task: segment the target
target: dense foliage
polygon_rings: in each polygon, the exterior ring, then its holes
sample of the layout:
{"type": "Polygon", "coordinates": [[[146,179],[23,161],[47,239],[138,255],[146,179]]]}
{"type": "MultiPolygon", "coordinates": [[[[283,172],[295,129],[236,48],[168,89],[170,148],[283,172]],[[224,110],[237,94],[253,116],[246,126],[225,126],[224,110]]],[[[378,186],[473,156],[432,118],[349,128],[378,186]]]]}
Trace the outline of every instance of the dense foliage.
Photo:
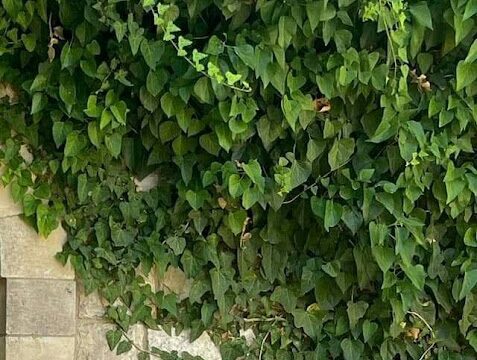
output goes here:
{"type": "MultiPolygon", "coordinates": [[[[206,329],[219,345],[224,360],[241,359],[317,360],[322,359],[476,359],[477,353],[477,262],[477,171],[474,154],[477,113],[477,44],[477,0],[170,0],[160,4],[155,0],[3,0],[0,15],[0,157],[3,185],[9,184],[15,199],[22,203],[26,218],[45,236],[62,222],[70,237],[59,259],[71,262],[88,292],[97,290],[111,303],[107,316],[119,326],[106,337],[119,354],[134,346],[122,333],[139,321],[150,327],[190,328],[193,339],[206,329]],[[182,300],[166,289],[158,290],[145,280],[153,273],[161,279],[170,266],[181,268],[192,283],[189,296],[182,300]],[[159,183],[149,191],[137,191],[135,180],[154,173],[159,183]],[[239,329],[253,328],[257,340],[248,346],[239,335],[239,329]]],[[[140,360],[153,354],[140,352],[140,360]]]]}

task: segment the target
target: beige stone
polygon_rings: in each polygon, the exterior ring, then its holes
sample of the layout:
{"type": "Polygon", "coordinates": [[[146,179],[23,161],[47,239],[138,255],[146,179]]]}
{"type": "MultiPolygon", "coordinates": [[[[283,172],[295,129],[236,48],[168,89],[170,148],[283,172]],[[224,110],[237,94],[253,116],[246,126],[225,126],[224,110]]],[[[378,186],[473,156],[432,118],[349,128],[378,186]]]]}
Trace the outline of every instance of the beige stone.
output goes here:
{"type": "Polygon", "coordinates": [[[77,288],[79,300],[78,303],[78,317],[82,319],[88,319],[101,318],[105,315],[107,303],[106,299],[102,299],[96,291],[90,294],[86,295],[84,291],[84,288],[80,282],[77,282],[77,288]]]}
{"type": "Polygon", "coordinates": [[[31,226],[27,224],[19,217],[10,217],[0,219],[0,273],[2,277],[11,278],[74,279],[74,273],[69,265],[63,266],[54,256],[63,249],[62,247],[66,240],[66,233],[61,227],[57,229],[46,239],[39,236],[31,226]]]}
{"type": "Polygon", "coordinates": [[[182,300],[188,297],[190,292],[191,284],[191,280],[187,278],[185,274],[182,270],[178,268],[173,266],[169,266],[162,280],[159,285],[159,289],[160,289],[166,292],[171,292],[176,294],[180,300],[182,300]]]}
{"type": "MultiPolygon", "coordinates": [[[[76,339],[76,353],[75,360],[137,360],[137,350],[133,348],[130,352],[118,356],[110,350],[105,337],[107,331],[115,328],[114,325],[94,320],[79,320],[76,339]]],[[[143,349],[147,349],[146,331],[144,327],[136,324],[129,332],[128,335],[136,345],[143,349]]]]}
{"type": "Polygon", "coordinates": [[[166,352],[176,351],[180,354],[186,352],[194,356],[200,356],[207,360],[222,360],[219,350],[212,341],[209,335],[204,332],[198,339],[191,343],[189,339],[190,334],[187,330],[178,335],[173,331],[171,337],[164,330],[152,330],[148,329],[148,339],[149,347],[156,347],[166,352]]]}
{"type": "Polygon", "coordinates": [[[0,357],[0,359],[11,360],[73,360],[74,358],[75,337],[39,337],[23,336],[19,337],[15,336],[8,336],[3,339],[4,343],[4,358],[0,357]]]}
{"type": "Polygon", "coordinates": [[[75,330],[76,286],[74,281],[66,280],[15,279],[7,279],[6,290],[7,288],[6,305],[6,335],[71,336],[75,334],[75,330]]]}
{"type": "Polygon", "coordinates": [[[139,178],[134,178],[134,182],[136,186],[136,191],[139,192],[147,192],[157,187],[158,185],[159,179],[159,175],[156,173],[152,173],[147,176],[141,180],[137,179],[139,178]]]}
{"type": "Polygon", "coordinates": [[[0,218],[18,215],[22,213],[22,207],[19,203],[15,203],[12,197],[11,192],[10,186],[4,187],[0,185],[0,218]]]}

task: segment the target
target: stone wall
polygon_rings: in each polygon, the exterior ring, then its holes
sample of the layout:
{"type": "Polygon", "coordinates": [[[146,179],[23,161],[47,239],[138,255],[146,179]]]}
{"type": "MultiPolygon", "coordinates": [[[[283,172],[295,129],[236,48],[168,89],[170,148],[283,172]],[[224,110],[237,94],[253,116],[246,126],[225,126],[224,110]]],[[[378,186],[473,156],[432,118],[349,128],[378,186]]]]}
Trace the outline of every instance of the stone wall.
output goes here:
{"type": "MultiPolygon", "coordinates": [[[[107,304],[96,294],[85,296],[81,286],[75,280],[74,273],[68,264],[65,268],[54,257],[61,249],[66,239],[66,234],[63,229],[58,229],[47,239],[42,238],[21,218],[21,208],[11,200],[9,189],[0,188],[0,360],[135,360],[138,353],[134,350],[127,354],[117,356],[109,350],[105,337],[106,331],[114,327],[103,319],[104,309],[107,304]]],[[[144,349],[154,346],[167,351],[186,351],[194,355],[200,355],[206,360],[221,360],[220,354],[206,333],[192,344],[188,340],[188,333],[184,332],[177,336],[169,336],[165,332],[148,330],[143,325],[137,325],[130,330],[129,337],[139,346],[144,349]]],[[[173,284],[183,283],[177,291],[181,297],[187,296],[188,281],[180,270],[171,268],[162,283],[169,281],[173,284]]]]}

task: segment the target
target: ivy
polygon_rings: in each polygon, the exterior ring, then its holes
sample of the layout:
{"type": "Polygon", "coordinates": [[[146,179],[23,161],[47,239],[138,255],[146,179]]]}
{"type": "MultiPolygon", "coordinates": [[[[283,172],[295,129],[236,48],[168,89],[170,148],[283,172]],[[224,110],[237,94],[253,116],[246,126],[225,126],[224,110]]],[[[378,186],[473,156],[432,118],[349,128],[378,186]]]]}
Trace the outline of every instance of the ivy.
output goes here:
{"type": "Polygon", "coordinates": [[[189,355],[142,348],[127,336],[130,327],[138,323],[167,331],[189,329],[192,341],[206,330],[220,349],[223,360],[256,359],[308,360],[313,359],[474,359],[477,355],[476,315],[477,257],[476,219],[477,171],[474,156],[476,127],[477,59],[477,1],[329,0],[282,1],[278,0],[102,1],[4,0],[0,9],[0,172],[2,185],[9,185],[14,199],[21,204],[27,221],[45,237],[61,224],[68,231],[68,241],[57,259],[71,263],[88,293],[96,291],[109,303],[106,317],[118,327],[105,334],[111,350],[120,354],[136,348],[139,359],[195,359],[189,355]],[[187,284],[188,295],[155,283],[173,272],[187,284]],[[250,328],[256,339],[250,344],[239,334],[250,328]]]}

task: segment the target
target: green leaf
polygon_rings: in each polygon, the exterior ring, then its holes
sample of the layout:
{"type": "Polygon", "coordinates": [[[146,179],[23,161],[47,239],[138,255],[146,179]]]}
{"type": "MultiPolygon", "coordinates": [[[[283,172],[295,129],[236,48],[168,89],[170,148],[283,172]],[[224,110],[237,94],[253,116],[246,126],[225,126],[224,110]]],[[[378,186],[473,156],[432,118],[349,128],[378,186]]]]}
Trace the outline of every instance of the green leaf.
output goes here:
{"type": "MultiPolygon", "coordinates": [[[[466,62],[464,63],[472,63],[476,61],[477,59],[477,38],[472,44],[470,48],[467,56],[464,61],[466,62]]],[[[476,2],[477,4],[477,0],[475,0],[476,2]]]]}
{"type": "Polygon", "coordinates": [[[212,268],[209,273],[211,279],[213,294],[214,292],[214,297],[219,303],[224,301],[225,294],[229,288],[231,284],[231,282],[229,278],[223,269],[212,268]]]}
{"type": "Polygon", "coordinates": [[[67,73],[62,73],[60,77],[59,95],[62,100],[66,105],[69,112],[70,112],[72,107],[76,102],[76,88],[75,83],[72,77],[67,73]]]}
{"type": "Polygon", "coordinates": [[[330,166],[332,171],[336,170],[346,164],[353,154],[355,147],[355,143],[354,139],[340,139],[335,141],[328,155],[328,162],[330,166]]]}
{"type": "Polygon", "coordinates": [[[301,111],[301,107],[299,102],[288,98],[286,94],[282,101],[282,109],[286,119],[291,128],[295,131],[296,130],[295,128],[298,117],[301,111]]]}
{"type": "Polygon", "coordinates": [[[313,339],[316,339],[319,334],[320,334],[322,326],[322,319],[316,314],[300,309],[297,309],[292,312],[294,319],[294,325],[299,328],[303,328],[304,332],[313,339]]]}
{"type": "Polygon", "coordinates": [[[150,70],[147,76],[146,83],[146,87],[150,94],[155,97],[159,95],[159,94],[163,89],[168,79],[168,76],[166,72],[162,69],[155,71],[150,70]]]}
{"type": "Polygon", "coordinates": [[[466,271],[464,275],[464,279],[462,285],[459,295],[459,300],[461,300],[465,298],[473,289],[476,286],[477,282],[477,269],[473,269],[475,270],[466,271]]]}
{"type": "Polygon", "coordinates": [[[198,210],[202,207],[209,196],[207,191],[205,190],[194,191],[189,189],[186,193],[186,199],[194,210],[198,210]]]}
{"type": "Polygon", "coordinates": [[[132,348],[132,344],[128,340],[124,340],[120,342],[117,348],[116,354],[118,355],[129,352],[132,348]]]}
{"type": "Polygon", "coordinates": [[[364,350],[364,344],[360,341],[347,338],[342,341],[341,342],[341,348],[343,351],[343,355],[345,360],[358,360],[362,359],[362,355],[364,350]]]}
{"type": "Polygon", "coordinates": [[[77,188],[78,196],[80,203],[84,203],[88,197],[88,183],[86,174],[82,174],[78,176],[78,184],[77,188]]]}
{"type": "Polygon", "coordinates": [[[115,158],[119,157],[120,153],[121,153],[122,139],[122,135],[118,133],[112,133],[114,134],[105,136],[105,143],[106,147],[111,155],[115,158]]]}
{"type": "Polygon", "coordinates": [[[108,345],[111,351],[115,348],[121,339],[122,337],[122,332],[119,330],[108,330],[106,334],[106,337],[108,345]]]}
{"type": "Polygon", "coordinates": [[[126,114],[128,111],[126,103],[124,101],[120,101],[113,104],[110,108],[110,109],[112,113],[118,122],[122,125],[126,125],[126,114]]]}
{"type": "Polygon", "coordinates": [[[282,286],[278,286],[271,295],[270,300],[280,303],[283,307],[286,312],[291,313],[295,310],[297,303],[297,297],[291,290],[287,288],[282,286]]]}
{"type": "Polygon", "coordinates": [[[428,5],[426,1],[422,1],[415,4],[411,5],[410,4],[409,10],[415,19],[419,24],[432,30],[433,30],[431,13],[429,9],[428,5]]]}
{"type": "Polygon", "coordinates": [[[257,65],[256,63],[256,59],[254,49],[251,45],[247,44],[243,45],[240,45],[233,48],[235,52],[244,63],[248,66],[253,69],[255,69],[257,65]]]}
{"type": "Polygon", "coordinates": [[[375,323],[368,320],[365,320],[363,323],[363,334],[364,342],[366,343],[370,342],[369,341],[377,331],[378,329],[378,324],[375,323]]]}
{"type": "Polygon", "coordinates": [[[369,304],[363,301],[359,301],[355,303],[354,303],[350,301],[347,304],[347,312],[351,329],[355,328],[359,320],[364,317],[364,316],[366,312],[369,307],[369,304]]]}
{"type": "Polygon", "coordinates": [[[260,165],[258,161],[257,160],[253,160],[246,164],[242,164],[242,167],[245,172],[250,179],[251,179],[253,183],[257,185],[260,192],[263,193],[265,188],[265,179],[262,175],[262,170],[260,165]]]}
{"type": "Polygon", "coordinates": [[[113,24],[113,27],[115,31],[116,37],[119,43],[120,43],[126,34],[127,30],[127,24],[124,22],[119,21],[115,21],[113,24]]]}
{"type": "Polygon", "coordinates": [[[141,42],[140,49],[141,53],[146,63],[150,69],[154,71],[164,52],[164,46],[162,42],[158,41],[149,41],[145,40],[141,42]]]}
{"type": "Polygon", "coordinates": [[[426,275],[424,268],[421,264],[417,265],[410,265],[412,264],[407,265],[403,263],[402,268],[407,277],[411,280],[412,283],[417,289],[422,290],[424,287],[426,275]]]}
{"type": "Polygon", "coordinates": [[[31,34],[22,34],[21,39],[24,45],[26,50],[29,52],[33,52],[36,46],[36,35],[33,33],[29,33],[31,34]]]}
{"type": "Polygon", "coordinates": [[[181,255],[184,251],[186,246],[186,242],[185,238],[174,235],[166,239],[166,243],[173,251],[176,256],[177,256],[181,255]]]}
{"type": "Polygon", "coordinates": [[[324,218],[324,226],[327,232],[331,228],[337,225],[341,219],[342,213],[342,207],[340,204],[336,204],[333,200],[327,200],[326,202],[324,218]]]}
{"type": "Polygon", "coordinates": [[[476,14],[477,14],[477,0],[468,0],[466,5],[463,17],[464,22],[465,21],[469,19],[476,14]]]}
{"type": "Polygon", "coordinates": [[[469,63],[463,62],[465,61],[460,61],[457,66],[456,75],[456,91],[459,91],[472,84],[477,78],[477,64],[469,63]]]}
{"type": "Polygon", "coordinates": [[[23,7],[23,3],[22,0],[2,0],[2,4],[8,15],[13,19],[15,19],[23,7]]]}

